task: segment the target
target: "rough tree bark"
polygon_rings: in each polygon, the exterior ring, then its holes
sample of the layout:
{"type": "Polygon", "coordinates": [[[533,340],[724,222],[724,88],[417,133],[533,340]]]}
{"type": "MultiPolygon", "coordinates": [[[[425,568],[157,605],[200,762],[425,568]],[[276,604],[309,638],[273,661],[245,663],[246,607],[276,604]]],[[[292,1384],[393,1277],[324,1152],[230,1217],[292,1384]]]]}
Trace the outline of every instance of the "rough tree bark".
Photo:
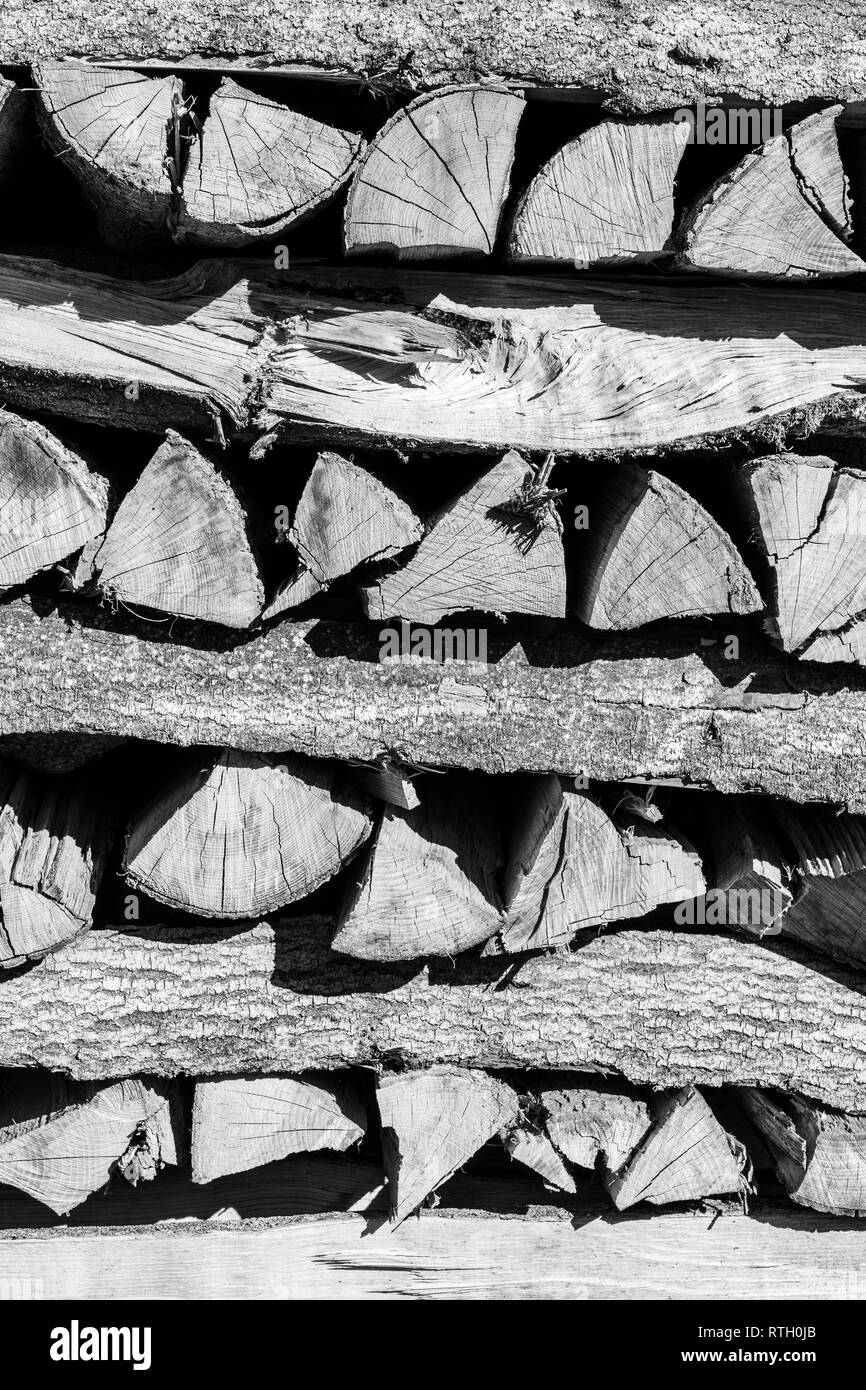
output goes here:
{"type": "Polygon", "coordinates": [[[95,931],[27,973],[0,983],[0,1066],[44,1066],[84,1078],[144,1073],[209,1075],[301,1071],[380,1062],[618,1072],[634,1083],[664,1086],[737,1084],[782,1087],[855,1113],[866,1112],[866,1008],[862,975],[821,961],[804,951],[697,933],[627,931],[594,939],[574,953],[529,959],[519,967],[515,988],[501,981],[502,960],[389,967],[348,960],[329,951],[333,922],[307,918],[240,932],[236,926],[95,931]]]}

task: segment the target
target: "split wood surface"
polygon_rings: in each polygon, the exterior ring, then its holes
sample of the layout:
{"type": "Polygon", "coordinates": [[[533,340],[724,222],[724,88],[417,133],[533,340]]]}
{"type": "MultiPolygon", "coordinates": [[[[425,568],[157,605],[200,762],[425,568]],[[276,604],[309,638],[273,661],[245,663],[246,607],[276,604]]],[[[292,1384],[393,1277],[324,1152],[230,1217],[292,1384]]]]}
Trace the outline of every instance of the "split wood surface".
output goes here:
{"type": "Polygon", "coordinates": [[[378,661],[379,643],[338,625],[285,622],[242,645],[219,651],[152,638],[153,626],[147,626],[148,641],[111,630],[111,617],[64,607],[40,617],[29,604],[4,604],[0,616],[0,734],[57,731],[153,739],[165,743],[226,746],[263,753],[296,750],[313,756],[370,759],[399,746],[416,763],[497,771],[552,770],[616,781],[634,777],[677,777],[728,791],[762,791],[797,801],[826,800],[866,812],[866,688],[848,666],[843,679],[825,667],[810,667],[793,689],[789,673],[765,646],[742,640],[739,662],[727,662],[716,648],[681,641],[677,655],[664,638],[608,638],[602,647],[571,638],[513,647],[489,663],[378,661]]]}
{"type": "Polygon", "coordinates": [[[138,284],[19,257],[2,257],[0,269],[0,394],[13,407],[162,433],[166,427],[219,440],[236,431],[259,436],[260,450],[290,427],[292,439],[380,444],[398,440],[432,449],[506,451],[512,447],[600,456],[744,436],[777,438],[789,425],[851,427],[864,418],[859,384],[866,374],[866,312],[861,294],[785,288],[622,285],[356,268],[275,270],[232,261],[204,261],[173,280],[138,284]]]}
{"type": "Polygon", "coordinates": [[[330,951],[333,922],[305,918],[273,928],[145,928],[92,932],[29,972],[0,983],[0,1065],[67,1070],[73,1077],[94,1079],[141,1073],[214,1075],[330,1069],[400,1057],[410,1064],[613,1070],[635,1083],[669,1087],[733,1084],[778,1087],[854,1112],[866,1112],[866,1016],[859,974],[825,962],[817,972],[814,956],[787,945],[764,945],[691,930],[685,933],[629,931],[594,939],[573,953],[526,960],[515,975],[519,987],[493,988],[503,975],[501,960],[422,966],[388,966],[354,961],[330,951]]]}

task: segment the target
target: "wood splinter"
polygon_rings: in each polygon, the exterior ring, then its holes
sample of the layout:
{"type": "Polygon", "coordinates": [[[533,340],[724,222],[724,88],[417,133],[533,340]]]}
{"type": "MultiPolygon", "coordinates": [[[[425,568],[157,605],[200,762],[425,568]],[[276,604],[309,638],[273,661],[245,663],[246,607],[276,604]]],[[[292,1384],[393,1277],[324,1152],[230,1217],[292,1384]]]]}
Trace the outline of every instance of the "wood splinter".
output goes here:
{"type": "Polygon", "coordinates": [[[344,244],[347,255],[387,253],[400,259],[490,255],[494,250],[499,222],[508,190],[517,132],[525,103],[520,93],[489,83],[482,86],[454,86],[423,94],[398,111],[380,131],[363,154],[350,189],[345,215],[344,244]]]}
{"type": "Polygon", "coordinates": [[[153,1179],[162,1167],[185,1161],[182,1118],[172,1083],[133,1079],[110,1083],[74,1082],[54,1073],[28,1070],[0,1075],[0,1181],[29,1194],[63,1216],[106,1185],[116,1170],[134,1184],[153,1179]]]}
{"type": "Polygon", "coordinates": [[[367,1127],[366,1109],[356,1080],[348,1073],[308,1073],[302,1076],[261,1076],[203,1080],[196,1083],[191,1146],[193,1183],[208,1183],[228,1174],[246,1171],[298,1153],[326,1149],[344,1151],[363,1137],[367,1127]]]}
{"type": "Polygon", "coordinates": [[[309,895],[353,857],[370,834],[372,825],[364,800],[347,784],[343,786],[331,765],[293,755],[266,757],[229,750],[216,756],[202,750],[194,764],[136,818],[128,833],[123,866],[128,881],[158,901],[207,917],[250,919],[309,895]]]}

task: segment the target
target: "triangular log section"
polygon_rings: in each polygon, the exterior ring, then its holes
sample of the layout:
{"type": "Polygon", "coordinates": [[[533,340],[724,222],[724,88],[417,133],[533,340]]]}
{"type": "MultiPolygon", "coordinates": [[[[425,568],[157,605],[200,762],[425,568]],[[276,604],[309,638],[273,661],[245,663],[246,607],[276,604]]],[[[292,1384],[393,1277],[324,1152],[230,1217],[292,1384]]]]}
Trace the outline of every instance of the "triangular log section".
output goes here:
{"type": "Polygon", "coordinates": [[[565,945],[579,929],[643,915],[662,904],[699,897],[706,886],[699,856],[675,831],[642,820],[622,829],[588,792],[567,790],[558,776],[534,777],[527,785],[519,816],[513,828],[503,883],[504,922],[497,944],[507,952],[565,945]]]}
{"type": "Polygon", "coordinates": [[[680,232],[682,265],[715,273],[787,278],[831,278],[866,271],[866,263],[847,246],[836,230],[847,231],[847,192],[835,134],[835,122],[843,107],[835,106],[813,114],[807,120],[764,142],[715,182],[685,216],[680,232]]]}
{"type": "Polygon", "coordinates": [[[761,610],[762,602],[752,578],[726,532],[698,502],[664,474],[627,463],[613,469],[592,512],[581,557],[581,579],[575,601],[576,615],[594,629],[624,629],[638,627],[656,620],[720,614],[747,614],[761,610]]]}
{"type": "Polygon", "coordinates": [[[664,119],[648,121],[603,121],[564,146],[537,174],[517,204],[508,240],[508,259],[514,263],[571,264],[578,269],[652,261],[672,250],[675,182],[690,130],[687,122],[664,119]]]}
{"type": "Polygon", "coordinates": [[[91,925],[96,893],[110,843],[111,829],[103,810],[90,794],[82,777],[50,777],[0,762],[0,970],[41,958],[76,938],[91,925]]]}
{"type": "Polygon", "coordinates": [[[501,924],[497,883],[501,854],[494,808],[487,796],[463,789],[457,795],[432,785],[420,805],[408,812],[386,804],[369,851],[360,864],[340,912],[333,949],[344,954],[374,960],[403,960],[431,955],[453,956],[490,938],[501,924]]]}
{"type": "Polygon", "coordinates": [[[388,253],[401,259],[488,255],[493,252],[503,205],[508,192],[517,131],[525,105],[520,93],[490,83],[480,86],[454,86],[423,94],[398,111],[376,136],[364,153],[350,189],[345,216],[344,245],[347,254],[388,253]]]}
{"type": "Polygon", "coordinates": [[[866,665],[866,470],[837,466],[828,456],[785,453],[756,459],[736,466],[732,480],[765,573],[769,610],[768,629],[777,646],[806,660],[859,662],[866,665]]]}
{"type": "Polygon", "coordinates": [[[39,571],[62,560],[104,533],[107,519],[108,487],[104,478],[88,468],[86,461],[39,423],[6,412],[0,413],[0,589],[24,583],[39,571]]]}
{"type": "Polygon", "coordinates": [[[288,754],[281,759],[228,750],[217,756],[203,750],[176,782],[137,816],[129,830],[123,865],[129,882],[160,902],[203,916],[246,919],[271,911],[310,894],[339,871],[369,836],[372,826],[363,801],[330,765],[288,754]]]}
{"type": "Polygon", "coordinates": [[[39,63],[34,72],[37,94],[37,113],[47,141],[79,181],[93,209],[103,240],[117,249],[129,249],[148,242],[167,240],[167,222],[171,206],[172,184],[166,165],[170,144],[169,133],[182,97],[181,82],[174,76],[150,77],[128,70],[114,70],[69,60],[39,63]]]}
{"type": "Polygon", "coordinates": [[[245,1171],[299,1153],[325,1149],[343,1151],[362,1139],[367,1125],[366,1110],[358,1082],[350,1073],[310,1073],[303,1076],[243,1076],[199,1081],[195,1088],[191,1148],[193,1182],[208,1183],[227,1174],[245,1171]]]}
{"type": "Polygon", "coordinates": [[[364,142],[358,135],[325,124],[293,110],[225,77],[209,100],[208,113],[188,151],[174,234],[177,241],[236,248],[274,237],[299,224],[337,196],[351,174],[364,142]]]}
{"type": "Polygon", "coordinates": [[[245,515],[233,490],[204,456],[178,434],[170,432],[119,507],[101,544],[93,556],[92,569],[96,584],[109,601],[138,605],[234,628],[247,628],[260,614],[264,593],[247,537],[245,515]]]}
{"type": "Polygon", "coordinates": [[[837,1215],[866,1216],[866,1116],[842,1114],[798,1095],[763,1092],[751,1086],[738,1090],[738,1097],[746,1113],[765,1141],[772,1155],[778,1177],[788,1195],[798,1204],[837,1215]]]}
{"type": "Polygon", "coordinates": [[[545,477],[515,452],[508,453],[429,521],[428,533],[409,562],[363,590],[367,615],[380,621],[394,616],[424,624],[434,624],[451,613],[473,610],[557,617],[565,616],[566,580],[561,524],[545,477]]]}
{"type": "Polygon", "coordinates": [[[517,1095],[508,1085],[482,1072],[459,1067],[432,1067],[426,1070],[382,1075],[376,1087],[382,1127],[383,1150],[393,1225],[399,1225],[493,1136],[517,1120],[519,1112],[517,1095]]]}
{"type": "Polygon", "coordinates": [[[693,1201],[720,1195],[745,1193],[748,1189],[748,1158],[741,1144],[726,1132],[699,1091],[694,1086],[688,1086],[659,1098],[653,1124],[635,1151],[618,1172],[607,1177],[606,1184],[617,1208],[623,1210],[644,1201],[656,1206],[679,1201],[693,1201]]]}

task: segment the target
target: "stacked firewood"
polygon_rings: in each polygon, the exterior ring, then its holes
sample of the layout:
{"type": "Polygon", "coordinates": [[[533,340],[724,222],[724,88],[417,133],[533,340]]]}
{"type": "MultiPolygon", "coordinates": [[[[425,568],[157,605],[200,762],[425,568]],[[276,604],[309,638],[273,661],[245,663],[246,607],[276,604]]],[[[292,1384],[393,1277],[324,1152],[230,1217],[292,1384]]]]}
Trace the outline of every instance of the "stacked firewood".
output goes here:
{"type": "Polygon", "coordinates": [[[12,196],[38,129],[64,193],[90,207],[100,245],[47,258],[0,254],[0,1035],[0,1179],[64,1215],[120,1176],[135,1184],[189,1160],[201,1184],[306,1152],[368,1146],[398,1225],[492,1143],[556,1195],[593,1183],[617,1209],[783,1194],[820,1212],[866,1215],[866,1030],[860,973],[866,965],[866,465],[862,452],[866,309],[861,282],[822,284],[865,271],[838,134],[842,105],[822,105],[701,177],[682,116],[596,114],[532,161],[527,93],[496,81],[402,93],[387,120],[326,120],[290,89],[222,76],[205,85],[177,74],[45,59],[33,67],[32,90],[0,80],[0,185],[12,196]],[[341,218],[334,265],[295,251],[331,234],[341,218]]]}

